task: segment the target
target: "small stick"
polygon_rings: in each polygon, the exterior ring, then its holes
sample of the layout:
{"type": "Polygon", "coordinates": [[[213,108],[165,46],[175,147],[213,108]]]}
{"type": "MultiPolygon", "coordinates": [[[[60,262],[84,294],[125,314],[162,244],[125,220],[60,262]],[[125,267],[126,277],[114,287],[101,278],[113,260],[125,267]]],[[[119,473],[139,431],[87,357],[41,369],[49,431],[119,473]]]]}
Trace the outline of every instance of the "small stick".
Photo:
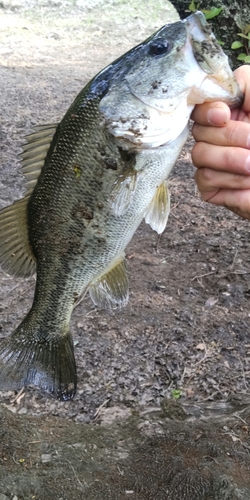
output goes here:
{"type": "Polygon", "coordinates": [[[198,279],[209,275],[215,274],[215,271],[214,271],[212,272],[211,272],[201,275],[196,276],[192,278],[191,277],[191,281],[196,280],[194,279],[198,279]]]}

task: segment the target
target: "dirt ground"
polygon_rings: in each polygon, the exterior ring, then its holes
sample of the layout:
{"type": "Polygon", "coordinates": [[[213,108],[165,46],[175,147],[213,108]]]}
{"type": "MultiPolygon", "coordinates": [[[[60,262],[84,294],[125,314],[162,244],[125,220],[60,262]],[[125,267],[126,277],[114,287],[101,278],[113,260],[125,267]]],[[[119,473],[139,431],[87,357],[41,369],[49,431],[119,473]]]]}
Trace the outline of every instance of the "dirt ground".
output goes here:
{"type": "MultiPolygon", "coordinates": [[[[189,500],[250,499],[249,456],[250,396],[250,313],[249,308],[250,288],[249,223],[226,211],[202,203],[194,183],[190,153],[191,137],[171,176],[171,213],[167,227],[160,238],[143,222],[127,250],[127,266],[130,279],[130,302],[124,310],[112,312],[97,310],[87,296],[74,311],[71,328],[74,340],[78,374],[78,390],[75,399],[63,404],[32,388],[24,389],[18,395],[11,391],[0,392],[0,500],[148,499],[189,500]]],[[[0,208],[10,204],[23,194],[23,177],[18,171],[19,154],[26,135],[38,124],[59,121],[76,95],[99,70],[167,22],[178,19],[169,2],[161,0],[66,1],[54,0],[2,0],[0,4],[0,142],[0,208]]],[[[0,272],[0,339],[11,333],[31,306],[35,278],[23,282],[0,272]]]]}

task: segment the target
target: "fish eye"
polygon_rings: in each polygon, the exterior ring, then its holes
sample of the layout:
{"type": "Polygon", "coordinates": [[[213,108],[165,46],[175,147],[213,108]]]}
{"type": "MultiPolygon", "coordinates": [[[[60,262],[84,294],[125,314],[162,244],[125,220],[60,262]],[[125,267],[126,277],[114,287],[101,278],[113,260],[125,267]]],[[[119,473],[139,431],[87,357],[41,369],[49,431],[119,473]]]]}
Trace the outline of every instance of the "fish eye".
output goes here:
{"type": "Polygon", "coordinates": [[[149,55],[152,56],[159,56],[165,54],[169,51],[170,47],[170,42],[169,44],[168,40],[154,40],[156,41],[152,41],[149,47],[149,55]]]}

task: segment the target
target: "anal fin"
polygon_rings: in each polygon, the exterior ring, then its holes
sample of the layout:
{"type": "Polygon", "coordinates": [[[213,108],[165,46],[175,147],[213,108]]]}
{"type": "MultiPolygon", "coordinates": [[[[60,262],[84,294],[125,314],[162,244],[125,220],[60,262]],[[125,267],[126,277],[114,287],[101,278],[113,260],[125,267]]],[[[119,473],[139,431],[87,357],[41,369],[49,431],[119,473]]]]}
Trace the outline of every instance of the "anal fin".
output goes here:
{"type": "Polygon", "coordinates": [[[128,287],[129,287],[128,278],[125,266],[124,258],[123,257],[118,261],[117,261],[100,277],[96,280],[92,282],[89,288],[89,292],[92,300],[94,304],[101,308],[108,308],[113,309],[120,308],[126,305],[128,301],[129,294],[128,287]]]}
{"type": "Polygon", "coordinates": [[[22,199],[15,202],[11,206],[7,207],[0,211],[0,265],[3,270],[10,274],[23,277],[28,277],[34,274],[36,270],[36,261],[29,241],[27,215],[27,206],[29,199],[28,195],[22,199]]]}
{"type": "Polygon", "coordinates": [[[149,224],[153,230],[157,231],[158,234],[161,234],[165,229],[170,211],[170,193],[168,189],[167,181],[164,181],[158,188],[145,214],[145,222],[149,224]]]}

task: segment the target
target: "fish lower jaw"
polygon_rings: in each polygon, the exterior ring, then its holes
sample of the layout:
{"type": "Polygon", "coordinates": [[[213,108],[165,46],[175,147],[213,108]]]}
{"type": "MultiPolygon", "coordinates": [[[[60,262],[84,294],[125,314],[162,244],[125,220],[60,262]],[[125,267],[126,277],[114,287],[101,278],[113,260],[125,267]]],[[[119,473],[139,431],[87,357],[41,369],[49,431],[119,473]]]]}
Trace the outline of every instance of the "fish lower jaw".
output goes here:
{"type": "MultiPolygon", "coordinates": [[[[194,105],[188,103],[186,107],[186,104],[180,114],[179,110],[178,110],[170,115],[166,116],[166,121],[165,128],[160,132],[156,134],[150,134],[136,133],[132,131],[117,128],[111,132],[117,145],[123,149],[133,151],[139,151],[149,149],[149,150],[170,144],[179,136],[180,136],[187,125],[191,113],[194,107],[194,105]]],[[[200,102],[204,102],[204,98],[203,100],[200,102]]]]}
{"type": "MultiPolygon", "coordinates": [[[[147,150],[151,150],[168,145],[172,142],[182,133],[183,129],[175,135],[172,135],[170,137],[168,132],[158,136],[145,138],[135,137],[133,135],[125,134],[123,136],[119,136],[119,135],[115,137],[115,143],[124,150],[132,152],[147,150]]],[[[186,122],[185,125],[186,127],[186,122]]]]}
{"type": "Polygon", "coordinates": [[[200,95],[204,97],[202,102],[209,102],[213,101],[218,100],[225,102],[231,108],[237,107],[241,105],[244,99],[244,96],[238,85],[238,84],[233,75],[230,79],[226,78],[224,73],[220,74],[222,75],[216,76],[211,75],[205,78],[200,89],[200,95]]]}

